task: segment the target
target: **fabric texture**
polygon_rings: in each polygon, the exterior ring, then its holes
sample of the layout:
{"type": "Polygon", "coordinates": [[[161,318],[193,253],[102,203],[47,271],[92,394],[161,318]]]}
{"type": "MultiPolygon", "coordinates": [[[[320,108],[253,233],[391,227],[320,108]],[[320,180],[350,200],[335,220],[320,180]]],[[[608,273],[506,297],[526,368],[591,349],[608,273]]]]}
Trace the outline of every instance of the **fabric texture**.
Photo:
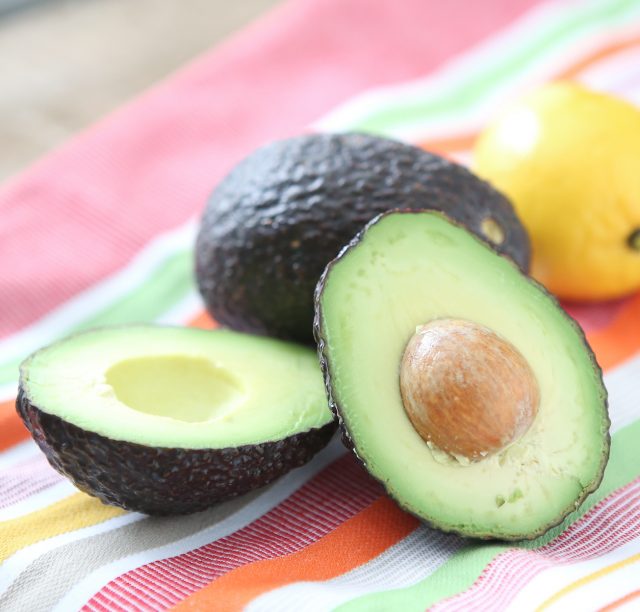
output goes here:
{"type": "Polygon", "coordinates": [[[30,352],[69,333],[98,325],[150,321],[212,328],[193,282],[193,245],[197,220],[212,187],[237,160],[265,141],[307,131],[364,130],[400,138],[467,163],[478,132],[498,108],[527,89],[553,78],[572,78],[640,104],[640,4],[634,0],[442,2],[418,0],[292,0],[115,113],[0,188],[0,610],[315,610],[632,610],[640,605],[640,294],[609,304],[565,306],[584,328],[605,372],[612,422],[612,454],[601,487],[563,523],[535,541],[517,544],[481,543],[429,529],[396,507],[336,439],[311,462],[266,488],[196,515],[174,518],[151,518],[109,507],[80,492],[50,468],[20,422],[14,410],[18,363],[30,352]]]}

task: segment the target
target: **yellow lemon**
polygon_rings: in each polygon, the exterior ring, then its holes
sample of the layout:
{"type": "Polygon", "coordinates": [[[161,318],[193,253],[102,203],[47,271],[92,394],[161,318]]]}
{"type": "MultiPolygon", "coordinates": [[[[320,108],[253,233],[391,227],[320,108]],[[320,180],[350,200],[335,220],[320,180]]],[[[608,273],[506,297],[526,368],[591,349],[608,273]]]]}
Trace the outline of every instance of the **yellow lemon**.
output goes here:
{"type": "Polygon", "coordinates": [[[573,83],[559,82],[542,87],[509,109],[486,129],[477,142],[475,153],[475,171],[509,196],[531,237],[533,250],[532,275],[562,298],[592,300],[620,297],[640,287],[640,109],[613,96],[592,91],[573,83]]]}

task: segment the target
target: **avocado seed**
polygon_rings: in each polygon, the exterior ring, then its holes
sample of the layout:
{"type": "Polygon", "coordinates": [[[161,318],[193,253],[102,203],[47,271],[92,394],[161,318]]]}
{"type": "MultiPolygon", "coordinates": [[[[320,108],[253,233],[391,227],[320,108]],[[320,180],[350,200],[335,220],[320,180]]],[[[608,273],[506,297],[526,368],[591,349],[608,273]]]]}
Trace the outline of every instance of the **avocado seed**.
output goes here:
{"type": "Polygon", "coordinates": [[[477,461],[500,451],[521,437],[531,425],[537,413],[539,401],[539,391],[536,379],[529,365],[523,356],[512,344],[485,327],[469,321],[454,319],[437,319],[419,327],[406,346],[400,369],[400,388],[405,410],[415,429],[427,443],[451,455],[471,461],[477,461]]]}

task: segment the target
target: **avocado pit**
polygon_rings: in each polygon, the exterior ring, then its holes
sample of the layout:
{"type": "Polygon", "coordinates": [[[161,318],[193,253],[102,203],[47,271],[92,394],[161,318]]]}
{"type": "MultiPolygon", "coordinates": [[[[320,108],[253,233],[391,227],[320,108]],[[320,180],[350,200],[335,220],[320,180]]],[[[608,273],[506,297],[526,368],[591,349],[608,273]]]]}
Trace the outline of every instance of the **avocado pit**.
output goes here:
{"type": "Polygon", "coordinates": [[[417,432],[430,445],[459,459],[461,463],[478,461],[502,450],[520,438],[530,427],[538,411],[539,399],[538,384],[531,368],[521,353],[510,343],[486,327],[462,319],[438,319],[418,327],[406,346],[400,369],[400,388],[405,411],[417,432]]]}

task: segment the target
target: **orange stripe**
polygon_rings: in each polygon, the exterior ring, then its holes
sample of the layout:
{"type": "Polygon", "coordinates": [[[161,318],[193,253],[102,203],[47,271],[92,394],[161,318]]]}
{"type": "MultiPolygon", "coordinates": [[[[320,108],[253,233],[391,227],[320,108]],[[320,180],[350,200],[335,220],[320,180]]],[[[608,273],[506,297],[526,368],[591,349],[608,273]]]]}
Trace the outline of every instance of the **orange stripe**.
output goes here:
{"type": "MultiPolygon", "coordinates": [[[[626,40],[615,42],[598,49],[591,54],[584,57],[571,66],[557,73],[549,80],[571,79],[575,78],[583,71],[595,64],[603,60],[624,50],[640,45],[640,37],[634,37],[626,40]]],[[[473,148],[475,141],[479,134],[477,131],[472,133],[462,134],[449,138],[429,140],[418,143],[419,146],[433,152],[448,156],[455,152],[469,151],[473,148]]]]}
{"type": "Polygon", "coordinates": [[[541,612],[567,595],[572,592],[620,569],[627,566],[640,561],[640,554],[636,554],[618,562],[612,564],[579,579],[571,583],[557,592],[546,600],[537,608],[536,612],[541,612]]]}
{"type": "Polygon", "coordinates": [[[374,558],[414,530],[419,524],[416,519],[403,512],[387,497],[381,497],[370,506],[338,527],[333,531],[301,551],[282,557],[259,561],[233,570],[192,595],[176,606],[175,610],[215,610],[221,612],[240,610],[254,598],[267,591],[298,581],[325,581],[340,575],[374,558]]]}
{"type": "Polygon", "coordinates": [[[431,152],[445,156],[449,156],[454,153],[472,150],[476,139],[480,133],[473,132],[449,138],[437,139],[433,139],[423,142],[418,143],[419,146],[431,152]]]}
{"type": "Polygon", "coordinates": [[[207,312],[203,310],[198,315],[188,322],[188,326],[206,329],[212,329],[218,327],[218,324],[211,317],[207,312]]]}
{"type": "Polygon", "coordinates": [[[610,612],[631,601],[637,598],[640,598],[640,589],[630,593],[606,606],[602,608],[600,608],[598,612],[610,612]]]}
{"type": "Polygon", "coordinates": [[[29,434],[17,413],[15,407],[15,400],[12,400],[0,403],[0,451],[4,450],[28,438],[29,434]]]}

